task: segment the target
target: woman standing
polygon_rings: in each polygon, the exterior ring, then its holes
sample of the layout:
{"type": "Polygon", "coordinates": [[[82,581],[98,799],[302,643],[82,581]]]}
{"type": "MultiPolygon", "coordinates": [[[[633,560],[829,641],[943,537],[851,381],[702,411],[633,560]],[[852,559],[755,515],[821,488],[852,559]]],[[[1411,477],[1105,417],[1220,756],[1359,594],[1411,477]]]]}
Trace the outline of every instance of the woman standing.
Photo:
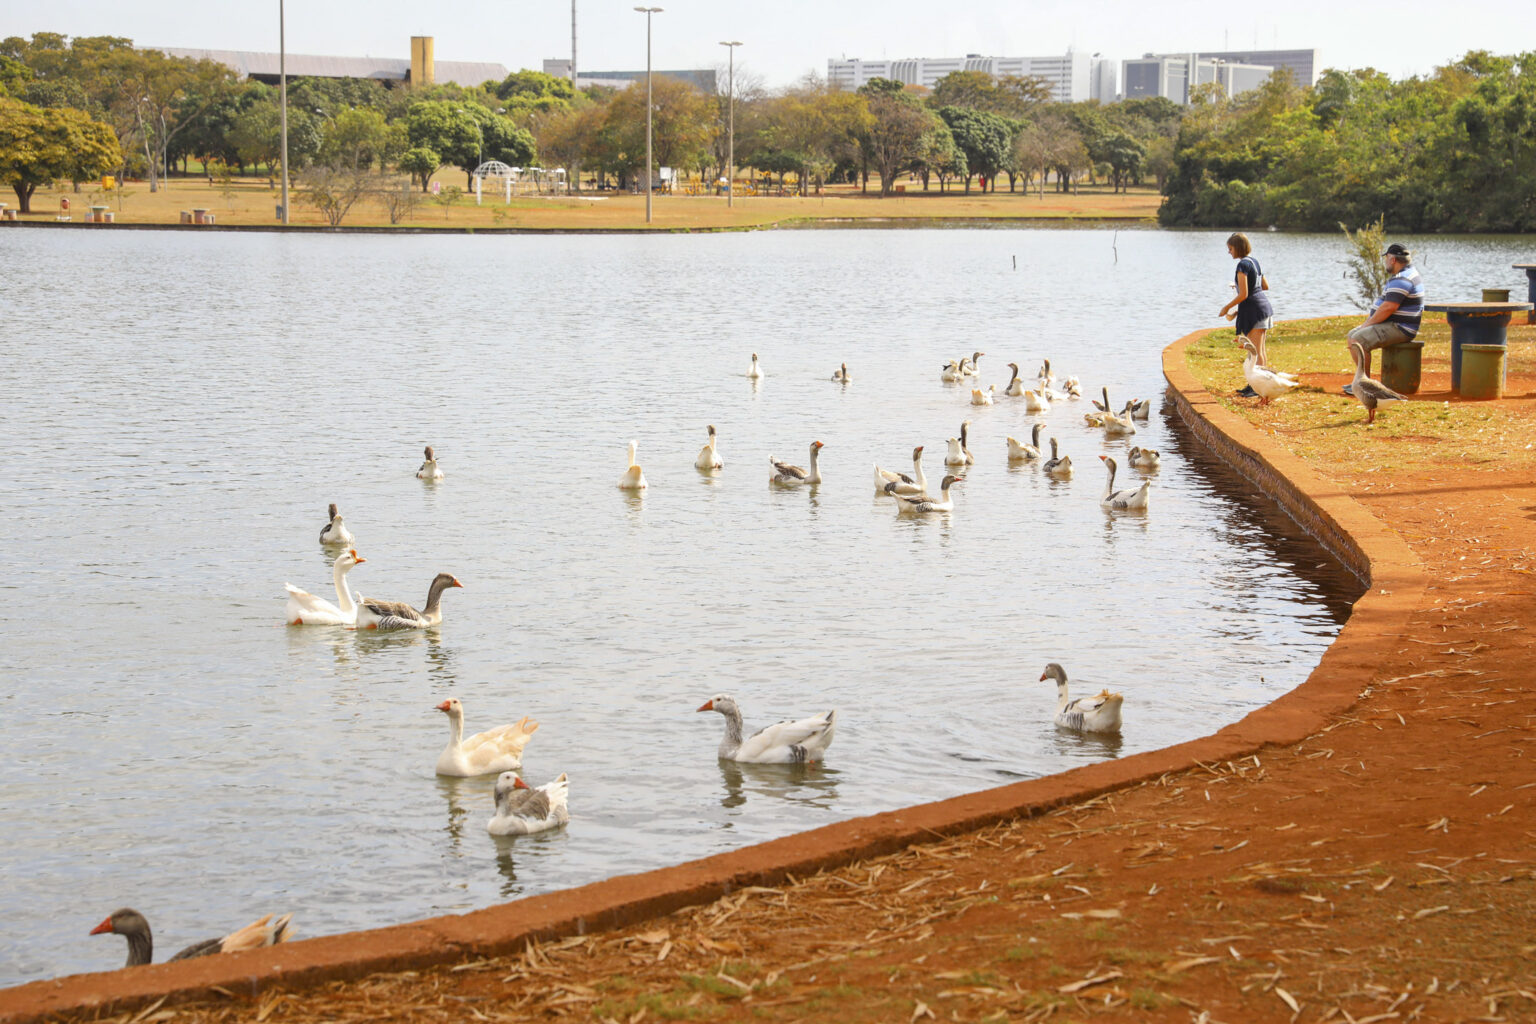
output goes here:
{"type": "MultiPolygon", "coordinates": [[[[1253,342],[1257,352],[1258,366],[1268,366],[1265,337],[1272,326],[1273,310],[1268,295],[1268,283],[1256,259],[1251,256],[1251,244],[1247,236],[1239,232],[1231,235],[1227,240],[1227,249],[1230,256],[1238,261],[1235,272],[1236,296],[1221,308],[1220,315],[1230,320],[1235,318],[1236,344],[1241,345],[1245,339],[1253,342]]],[[[1239,395],[1253,396],[1252,388],[1246,386],[1239,395]]]]}

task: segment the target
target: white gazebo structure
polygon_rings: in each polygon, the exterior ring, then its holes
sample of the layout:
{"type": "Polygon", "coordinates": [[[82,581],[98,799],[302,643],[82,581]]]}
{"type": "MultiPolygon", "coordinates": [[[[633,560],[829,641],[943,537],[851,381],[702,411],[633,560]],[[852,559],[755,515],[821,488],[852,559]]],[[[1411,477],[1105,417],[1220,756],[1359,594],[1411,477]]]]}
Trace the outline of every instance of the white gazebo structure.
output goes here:
{"type": "Polygon", "coordinates": [[[510,166],[500,161],[495,160],[481,163],[473,173],[477,206],[481,204],[484,178],[498,178],[503,182],[504,202],[509,204],[515,186],[532,185],[532,190],[539,193],[547,191],[560,192],[567,182],[564,168],[522,168],[510,166]]]}

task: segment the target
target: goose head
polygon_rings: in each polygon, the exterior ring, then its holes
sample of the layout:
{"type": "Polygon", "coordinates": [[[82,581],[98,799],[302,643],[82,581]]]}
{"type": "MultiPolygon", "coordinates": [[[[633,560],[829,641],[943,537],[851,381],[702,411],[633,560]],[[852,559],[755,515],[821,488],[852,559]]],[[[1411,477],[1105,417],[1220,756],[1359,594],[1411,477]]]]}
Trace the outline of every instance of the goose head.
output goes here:
{"type": "Polygon", "coordinates": [[[945,476],[941,485],[941,490],[948,490],[952,485],[963,481],[965,478],[951,474],[945,476]]]}
{"type": "Polygon", "coordinates": [[[924,446],[918,446],[914,448],[912,457],[915,466],[920,461],[924,450],[924,446]]]}
{"type": "Polygon", "coordinates": [[[825,447],[824,443],[818,440],[812,442],[810,446],[810,453],[813,460],[814,460],[819,450],[825,447]]]}
{"type": "Polygon", "coordinates": [[[335,559],[335,564],[345,569],[349,569],[357,565],[362,564],[368,560],[358,554],[355,549],[348,549],[335,559]]]}
{"type": "Polygon", "coordinates": [[[1052,679],[1057,683],[1058,687],[1065,686],[1067,682],[1067,675],[1062,666],[1058,663],[1053,662],[1046,665],[1040,677],[1040,681],[1044,681],[1048,679],[1052,679]]]}
{"type": "Polygon", "coordinates": [[[713,441],[716,436],[716,429],[714,425],[708,425],[707,430],[709,438],[713,441]]]}
{"type": "Polygon", "coordinates": [[[1033,425],[1032,434],[1032,445],[1038,449],[1039,445],[1039,435],[1042,429],[1042,424],[1037,422],[1033,425]]]}
{"type": "Polygon", "coordinates": [[[959,438],[962,448],[966,446],[968,441],[968,431],[969,427],[973,421],[969,420],[964,420],[961,425],[959,438]]]}
{"type": "Polygon", "coordinates": [[[462,717],[462,706],[460,701],[456,698],[449,698],[435,706],[435,709],[443,712],[447,714],[451,717],[462,717]]]}
{"type": "Polygon", "coordinates": [[[338,511],[337,503],[330,503],[328,507],[328,519],[333,520],[336,518],[338,511]]]}
{"type": "Polygon", "coordinates": [[[430,445],[424,448],[424,452],[425,460],[429,462],[435,461],[435,457],[433,449],[430,445]]]}
{"type": "Polygon", "coordinates": [[[714,711],[728,717],[734,715],[739,716],[739,709],[733,697],[723,694],[717,694],[698,708],[696,712],[714,711]]]}

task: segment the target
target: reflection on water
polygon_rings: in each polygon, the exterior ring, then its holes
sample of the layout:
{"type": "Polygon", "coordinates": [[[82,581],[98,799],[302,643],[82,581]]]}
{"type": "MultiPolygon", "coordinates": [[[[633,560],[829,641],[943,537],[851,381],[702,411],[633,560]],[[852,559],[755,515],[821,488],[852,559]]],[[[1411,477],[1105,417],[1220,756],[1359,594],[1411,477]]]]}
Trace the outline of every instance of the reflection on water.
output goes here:
{"type": "MultiPolygon", "coordinates": [[[[983,408],[937,378],[961,323],[989,350],[977,386],[1005,384],[1007,361],[1081,377],[1087,393],[1157,394],[1160,348],[1222,302],[1232,275],[1222,232],[1120,232],[1115,264],[1108,231],[926,231],[634,237],[469,238],[5,232],[0,434],[37,469],[0,493],[0,585],[16,614],[0,623],[0,699],[27,711],[1,715],[0,826],[1,984],[121,963],[79,933],[124,902],[196,934],[278,905],[299,906],[305,935],[400,922],[657,867],[829,823],[1160,747],[1216,730],[1305,679],[1359,592],[1359,583],[1161,414],[1137,430],[1136,442],[1164,452],[1147,514],[1105,516],[1098,456],[1127,450],[1081,422],[1086,400],[1030,416],[1011,398],[983,408]],[[446,695],[465,698],[480,730],[530,715],[543,723],[524,756],[534,783],[571,773],[573,821],[557,832],[499,842],[485,833],[495,779],[436,780],[446,695]],[[324,594],[334,554],[317,546],[318,510],[337,502],[365,558],[353,589],[409,600],[442,568],[468,584],[446,595],[441,628],[390,633],[282,625],[284,580],[324,594]],[[693,709],[717,691],[733,692],[761,723],[839,708],[839,737],[816,768],[718,764],[719,729],[693,709]],[[937,480],[946,440],[966,418],[974,458],[950,514],[904,517],[870,492],[872,464],[891,465],[922,443],[937,480]],[[1057,733],[1052,688],[1036,681],[1046,661],[1063,662],[1076,685],[1125,692],[1125,733],[1118,743],[1057,733]],[[1078,463],[1078,478],[1059,481],[1006,459],[1005,435],[1027,438],[1035,421],[1078,463]],[[812,439],[824,440],[821,486],[764,493],[770,452],[800,464],[812,439]],[[704,477],[692,466],[709,423],[718,426],[726,469],[704,477]],[[628,440],[638,440],[649,490],[617,491],[628,440]],[[896,245],[921,254],[922,275],[878,273],[896,245]],[[441,483],[414,478],[426,443],[445,460],[441,483]],[[81,281],[90,303],[58,303],[57,280],[81,281]],[[381,411],[402,425],[399,444],[380,439],[381,411]],[[79,790],[80,751],[91,751],[92,787],[79,790]],[[743,380],[753,349],[773,376],[743,380]],[[1105,307],[1106,290],[1139,296],[1134,307],[1105,307]],[[841,361],[858,385],[827,387],[841,361]]],[[[1287,282],[1285,318],[1341,309],[1333,238],[1267,235],[1266,270],[1287,282]]],[[[1435,238],[1433,280],[1448,295],[1503,279],[1507,245],[1435,238]]]]}

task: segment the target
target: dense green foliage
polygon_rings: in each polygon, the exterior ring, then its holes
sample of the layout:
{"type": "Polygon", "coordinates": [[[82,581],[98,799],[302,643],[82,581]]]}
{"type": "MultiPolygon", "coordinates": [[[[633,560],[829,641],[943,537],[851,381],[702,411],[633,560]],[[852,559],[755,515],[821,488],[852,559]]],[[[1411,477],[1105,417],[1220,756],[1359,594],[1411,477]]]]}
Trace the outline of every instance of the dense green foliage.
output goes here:
{"type": "Polygon", "coordinates": [[[1504,58],[1476,51],[1428,76],[1394,83],[1379,71],[1325,72],[1313,88],[1299,88],[1287,77],[1277,76],[1261,88],[1231,101],[1203,95],[1183,120],[1165,191],[1164,224],[1234,227],[1267,225],[1328,231],[1340,223],[1359,226],[1382,217],[1397,231],[1536,231],[1536,53],[1504,58]]]}

